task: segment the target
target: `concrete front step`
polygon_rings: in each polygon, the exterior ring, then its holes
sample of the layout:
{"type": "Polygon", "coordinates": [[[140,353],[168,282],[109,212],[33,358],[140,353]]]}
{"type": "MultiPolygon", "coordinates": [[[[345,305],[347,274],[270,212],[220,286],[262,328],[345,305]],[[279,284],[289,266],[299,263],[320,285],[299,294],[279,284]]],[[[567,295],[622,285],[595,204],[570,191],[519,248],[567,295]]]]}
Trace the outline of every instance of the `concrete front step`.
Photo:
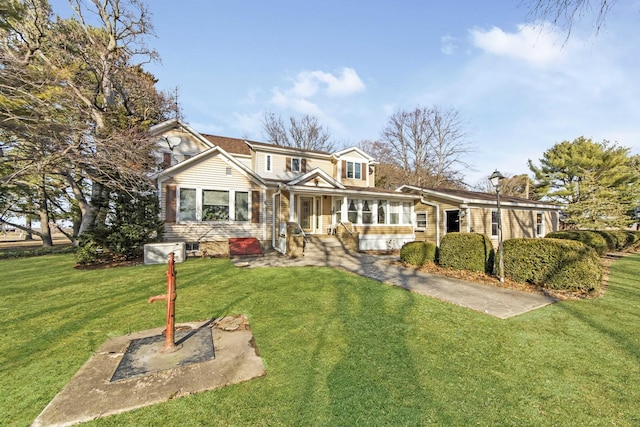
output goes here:
{"type": "Polygon", "coordinates": [[[334,236],[326,236],[321,237],[317,236],[306,236],[305,239],[306,242],[304,252],[304,256],[310,256],[319,255],[323,256],[330,255],[334,256],[342,254],[349,254],[348,250],[343,245],[343,243],[334,236]]]}

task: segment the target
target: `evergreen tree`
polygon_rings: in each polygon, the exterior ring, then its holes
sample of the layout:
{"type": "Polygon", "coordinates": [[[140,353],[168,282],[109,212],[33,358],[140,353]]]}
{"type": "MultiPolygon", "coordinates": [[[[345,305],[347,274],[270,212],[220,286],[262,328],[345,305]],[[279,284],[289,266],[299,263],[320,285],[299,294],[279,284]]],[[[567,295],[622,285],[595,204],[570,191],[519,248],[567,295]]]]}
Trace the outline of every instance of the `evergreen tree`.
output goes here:
{"type": "Polygon", "coordinates": [[[567,225],[575,227],[597,229],[628,226],[634,219],[628,214],[637,203],[639,192],[639,176],[636,170],[634,158],[629,154],[629,149],[605,141],[598,143],[584,137],[580,137],[572,141],[564,141],[556,144],[544,153],[538,168],[529,159],[529,167],[535,176],[535,191],[540,197],[564,206],[567,225]]]}

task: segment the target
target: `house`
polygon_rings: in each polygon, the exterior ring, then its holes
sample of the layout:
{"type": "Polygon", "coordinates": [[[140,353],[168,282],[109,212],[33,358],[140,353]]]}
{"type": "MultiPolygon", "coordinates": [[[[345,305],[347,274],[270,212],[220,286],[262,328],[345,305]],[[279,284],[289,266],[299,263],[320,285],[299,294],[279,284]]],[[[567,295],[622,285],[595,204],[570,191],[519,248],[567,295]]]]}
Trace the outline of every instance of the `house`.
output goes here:
{"type": "MultiPolygon", "coordinates": [[[[415,239],[434,242],[439,246],[442,236],[451,232],[475,232],[485,234],[491,237],[494,247],[498,245],[498,218],[496,194],[469,191],[456,189],[422,188],[404,184],[397,191],[420,196],[414,206],[415,222],[415,239]]],[[[560,210],[558,206],[550,203],[509,196],[501,196],[501,209],[503,240],[514,238],[529,238],[544,237],[547,233],[558,230],[560,210]]]]}
{"type": "Polygon", "coordinates": [[[383,190],[374,186],[377,161],[355,146],[332,153],[279,146],[254,141],[200,134],[181,121],[174,119],[154,126],[149,130],[157,145],[158,163],[163,165],[157,174],[165,241],[185,241],[189,251],[200,250],[218,254],[227,254],[229,238],[256,238],[264,249],[272,248],[287,253],[286,240],[281,239],[293,230],[301,230],[305,235],[331,234],[340,229],[356,237],[357,250],[384,250],[400,248],[404,243],[415,240],[413,209],[421,195],[405,192],[383,190]]]}

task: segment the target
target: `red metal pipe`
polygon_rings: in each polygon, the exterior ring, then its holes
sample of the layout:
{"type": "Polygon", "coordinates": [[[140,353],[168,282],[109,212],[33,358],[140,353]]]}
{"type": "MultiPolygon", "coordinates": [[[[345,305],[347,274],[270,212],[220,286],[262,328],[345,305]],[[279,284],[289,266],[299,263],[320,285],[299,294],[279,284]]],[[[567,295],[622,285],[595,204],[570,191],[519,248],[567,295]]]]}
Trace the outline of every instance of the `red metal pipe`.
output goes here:
{"type": "Polygon", "coordinates": [[[175,301],[177,297],[176,288],[176,273],[174,261],[174,252],[169,253],[168,269],[166,273],[167,279],[167,293],[162,295],[153,296],[148,299],[148,303],[153,303],[154,301],[167,300],[165,342],[162,352],[169,352],[177,350],[175,343],[175,301]]]}

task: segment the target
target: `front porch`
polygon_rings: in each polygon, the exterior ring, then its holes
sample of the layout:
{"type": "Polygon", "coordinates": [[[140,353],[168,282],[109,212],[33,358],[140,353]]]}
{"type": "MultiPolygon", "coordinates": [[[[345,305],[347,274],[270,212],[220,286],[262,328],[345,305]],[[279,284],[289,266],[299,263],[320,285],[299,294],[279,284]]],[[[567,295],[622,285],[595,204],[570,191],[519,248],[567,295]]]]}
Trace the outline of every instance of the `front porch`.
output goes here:
{"type": "Polygon", "coordinates": [[[406,242],[415,240],[413,221],[413,200],[407,200],[406,194],[400,195],[385,191],[359,191],[343,189],[325,189],[304,187],[297,189],[293,188],[283,189],[274,195],[274,236],[282,235],[287,223],[296,223],[305,235],[331,235],[336,233],[338,227],[344,226],[346,231],[358,236],[358,250],[386,251],[399,249],[406,242]]]}

